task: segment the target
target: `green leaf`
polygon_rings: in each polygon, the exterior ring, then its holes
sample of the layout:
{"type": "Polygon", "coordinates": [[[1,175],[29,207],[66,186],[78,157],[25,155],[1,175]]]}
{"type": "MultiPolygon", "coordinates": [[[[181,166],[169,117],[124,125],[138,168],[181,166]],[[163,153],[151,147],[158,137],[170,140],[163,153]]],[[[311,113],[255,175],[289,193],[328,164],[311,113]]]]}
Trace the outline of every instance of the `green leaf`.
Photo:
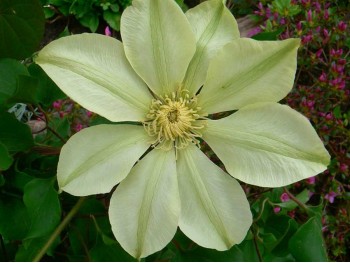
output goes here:
{"type": "Polygon", "coordinates": [[[44,10],[45,19],[47,19],[51,18],[55,15],[55,11],[48,7],[44,7],[43,12],[44,10]]]}
{"type": "MultiPolygon", "coordinates": [[[[70,123],[68,119],[68,116],[66,116],[60,119],[57,118],[52,120],[49,125],[63,138],[67,140],[71,133],[70,128],[70,123]]],[[[56,136],[55,139],[59,140],[56,136]]]]}
{"type": "Polygon", "coordinates": [[[316,217],[311,217],[305,224],[301,226],[298,230],[292,237],[289,242],[288,246],[290,251],[297,261],[317,261],[321,262],[328,261],[327,256],[326,250],[322,235],[322,226],[319,221],[316,217]]]}
{"type": "Polygon", "coordinates": [[[7,148],[0,142],[0,171],[2,171],[6,170],[10,167],[13,162],[13,158],[9,155],[7,148]]]}
{"type": "Polygon", "coordinates": [[[13,170],[8,171],[8,175],[6,179],[6,182],[8,186],[17,191],[24,192],[24,188],[27,183],[34,179],[35,178],[31,176],[24,172],[18,171],[14,171],[17,169],[13,169],[13,170]]]}
{"type": "Polygon", "coordinates": [[[53,187],[53,182],[52,178],[50,179],[35,179],[30,182],[25,186],[23,199],[28,211],[31,221],[30,227],[26,237],[27,238],[41,237],[47,235],[54,230],[60,221],[61,213],[60,203],[58,197],[57,191],[53,187]]]}
{"type": "Polygon", "coordinates": [[[91,259],[91,261],[96,262],[112,262],[110,261],[118,262],[122,261],[124,262],[128,262],[135,261],[118,243],[117,241],[108,238],[104,235],[98,237],[95,245],[89,252],[91,259]],[[105,242],[106,239],[108,239],[108,242],[105,242]]]}
{"type": "Polygon", "coordinates": [[[113,3],[115,4],[111,4],[109,7],[112,11],[116,13],[119,12],[120,8],[118,4],[119,3],[113,3]]]}
{"type": "Polygon", "coordinates": [[[265,226],[264,231],[273,233],[273,234],[276,238],[276,242],[268,249],[271,250],[275,254],[279,256],[283,256],[290,253],[285,249],[288,247],[288,242],[290,238],[296,231],[298,227],[298,225],[295,220],[285,215],[277,215],[273,214],[266,223],[265,226]]]}
{"type": "Polygon", "coordinates": [[[1,173],[0,171],[0,187],[4,186],[5,182],[5,178],[4,177],[1,173]]]}
{"type": "Polygon", "coordinates": [[[13,102],[17,102],[28,103],[36,104],[38,100],[37,97],[37,92],[36,94],[38,84],[38,80],[30,76],[22,75],[18,75],[17,88],[15,92],[12,97],[8,100],[9,103],[13,102]]]}
{"type": "Polygon", "coordinates": [[[342,114],[341,109],[339,104],[338,106],[337,106],[333,109],[333,113],[335,117],[339,119],[342,118],[342,114]]]}
{"type": "Polygon", "coordinates": [[[252,39],[258,40],[265,41],[277,40],[279,35],[284,31],[284,28],[282,27],[274,31],[270,32],[265,32],[259,33],[253,36],[252,35],[252,39]]]}
{"type": "Polygon", "coordinates": [[[111,11],[106,11],[103,13],[103,17],[104,19],[108,24],[111,27],[115,30],[118,31],[120,31],[120,23],[121,15],[120,13],[116,13],[111,11]]]}
{"type": "MultiPolygon", "coordinates": [[[[232,248],[226,251],[220,251],[199,247],[192,251],[181,254],[183,261],[207,261],[230,262],[232,261],[237,262],[241,262],[246,261],[250,262],[259,261],[257,253],[253,240],[246,240],[241,243],[232,247],[232,248]]],[[[263,249],[260,246],[259,249],[263,249]]]]}
{"type": "Polygon", "coordinates": [[[107,214],[107,210],[102,204],[102,203],[94,198],[88,198],[84,203],[80,209],[76,218],[71,223],[68,234],[70,245],[68,252],[70,262],[71,261],[88,261],[86,250],[92,248],[96,243],[99,234],[93,221],[92,216],[95,215],[100,215],[95,217],[96,223],[103,230],[111,232],[111,229],[107,214]]]}
{"type": "Polygon", "coordinates": [[[7,100],[9,98],[14,94],[17,88],[17,81],[18,75],[29,75],[27,69],[24,65],[17,61],[13,59],[0,59],[0,105],[5,103],[7,100]]]}
{"type": "MultiPolygon", "coordinates": [[[[289,210],[292,210],[299,206],[298,205],[298,204],[292,200],[291,199],[286,202],[277,203],[275,204],[281,207],[286,208],[289,210]]],[[[309,193],[308,189],[304,189],[302,192],[297,195],[296,196],[296,197],[300,202],[304,204],[310,199],[309,194],[309,193]]]]}
{"type": "Polygon", "coordinates": [[[293,262],[295,261],[294,257],[290,254],[288,254],[284,256],[277,256],[273,254],[266,254],[263,259],[263,261],[268,262],[293,262]]]}
{"type": "Polygon", "coordinates": [[[39,1],[37,0],[0,0],[0,57],[8,57],[18,59],[23,59],[30,56],[38,47],[44,32],[45,19],[43,10],[39,1]]]}
{"type": "Polygon", "coordinates": [[[92,32],[96,32],[97,29],[99,24],[99,19],[97,15],[98,14],[91,13],[84,15],[82,18],[78,19],[80,23],[84,26],[89,28],[91,31],[92,32]]]}
{"type": "MultiPolygon", "coordinates": [[[[49,236],[45,236],[45,237],[36,238],[24,240],[22,244],[19,248],[16,254],[15,259],[16,262],[28,262],[33,260],[34,258],[42,248],[47,242],[49,238],[49,236]]],[[[53,255],[53,251],[55,248],[60,242],[59,238],[58,237],[48,250],[47,253],[49,255],[53,255]]]]}
{"type": "Polygon", "coordinates": [[[8,150],[10,152],[16,152],[23,151],[27,150],[33,146],[33,138],[29,126],[26,125],[18,121],[12,114],[5,112],[0,112],[0,140],[8,150]]]}
{"type": "Polygon", "coordinates": [[[19,240],[25,237],[29,224],[29,219],[27,211],[20,197],[11,197],[1,193],[0,198],[0,233],[5,239],[12,240],[19,240]]]}
{"type": "Polygon", "coordinates": [[[44,104],[44,108],[50,107],[54,101],[65,98],[66,96],[57,86],[37,64],[31,64],[28,68],[30,75],[38,80],[37,95],[37,99],[43,106],[44,104]]]}

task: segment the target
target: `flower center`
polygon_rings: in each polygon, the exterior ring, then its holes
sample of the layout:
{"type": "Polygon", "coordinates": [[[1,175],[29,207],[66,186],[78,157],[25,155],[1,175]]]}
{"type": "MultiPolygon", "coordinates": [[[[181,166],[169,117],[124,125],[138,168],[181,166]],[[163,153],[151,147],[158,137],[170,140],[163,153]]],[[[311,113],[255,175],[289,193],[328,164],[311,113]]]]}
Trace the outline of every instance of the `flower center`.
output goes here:
{"type": "Polygon", "coordinates": [[[160,148],[167,150],[171,149],[173,147],[180,149],[185,148],[189,143],[200,144],[198,139],[203,135],[199,132],[205,125],[205,120],[199,115],[200,107],[197,106],[197,99],[195,96],[190,98],[187,90],[181,90],[157,99],[153,99],[149,111],[143,124],[148,134],[155,139],[151,142],[153,147],[160,148]]]}

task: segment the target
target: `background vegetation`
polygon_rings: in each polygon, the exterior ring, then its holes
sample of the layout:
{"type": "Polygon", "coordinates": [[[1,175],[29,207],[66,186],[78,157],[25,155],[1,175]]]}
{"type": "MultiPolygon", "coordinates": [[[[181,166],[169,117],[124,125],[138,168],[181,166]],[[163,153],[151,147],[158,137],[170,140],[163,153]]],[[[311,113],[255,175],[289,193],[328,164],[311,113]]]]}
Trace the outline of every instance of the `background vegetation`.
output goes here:
{"type": "MultiPolygon", "coordinates": [[[[61,261],[133,261],[114,238],[110,228],[107,212],[110,194],[100,195],[79,199],[65,193],[57,194],[56,169],[60,149],[70,136],[86,127],[109,122],[103,118],[86,110],[65,96],[37,65],[33,64],[32,58],[38,50],[49,42],[62,36],[84,32],[97,32],[119,38],[119,24],[122,11],[130,4],[131,0],[40,0],[1,0],[0,5],[0,261],[28,261],[32,260],[61,261]]],[[[349,176],[350,158],[350,133],[349,129],[350,113],[349,65],[350,43],[350,5],[348,1],[300,0],[276,0],[256,1],[230,0],[227,5],[240,23],[242,35],[261,40],[272,40],[298,37],[303,40],[298,57],[298,68],[293,90],[283,102],[307,116],[321,137],[332,157],[331,163],[325,173],[283,188],[260,188],[242,184],[250,201],[254,222],[245,240],[228,251],[220,252],[199,247],[179,231],[169,245],[161,251],[144,259],[148,261],[303,261],[350,261],[350,180],[349,176]]],[[[184,10],[198,4],[198,0],[177,0],[184,10]]],[[[202,145],[208,156],[215,162],[221,164],[211,151],[202,145]]]]}

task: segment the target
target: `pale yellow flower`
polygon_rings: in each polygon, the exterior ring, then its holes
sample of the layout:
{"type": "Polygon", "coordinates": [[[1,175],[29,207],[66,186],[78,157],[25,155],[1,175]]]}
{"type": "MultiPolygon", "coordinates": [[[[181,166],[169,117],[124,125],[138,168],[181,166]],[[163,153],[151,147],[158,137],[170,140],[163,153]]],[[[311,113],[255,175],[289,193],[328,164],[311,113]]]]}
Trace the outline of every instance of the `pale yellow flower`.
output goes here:
{"type": "Polygon", "coordinates": [[[282,41],[258,41],[240,38],[236,21],[220,0],[206,1],[184,14],[173,0],[134,0],[133,5],[124,11],[121,21],[121,31],[123,43],[113,38],[95,34],[85,34],[66,37],[52,42],[39,53],[36,61],[66,94],[86,108],[114,122],[130,121],[136,124],[99,125],[85,129],[73,136],[62,149],[58,166],[57,176],[60,189],[77,196],[107,193],[116,185],[120,183],[111,198],[109,215],[114,235],[126,251],[137,258],[145,257],[163,248],[173,238],[178,226],[190,238],[203,247],[225,250],[243,240],[252,222],[252,217],[247,199],[239,184],[233,177],[250,184],[268,187],[283,186],[314,175],[324,170],[329,162],[329,155],[307,119],[287,106],[277,104],[292,89],[296,67],[296,58],[299,40],[293,39],[282,41]],[[205,141],[222,161],[229,175],[211,162],[199,148],[201,140],[205,141]],[[217,120],[207,118],[211,114],[230,110],[238,110],[230,116],[217,120]]]}

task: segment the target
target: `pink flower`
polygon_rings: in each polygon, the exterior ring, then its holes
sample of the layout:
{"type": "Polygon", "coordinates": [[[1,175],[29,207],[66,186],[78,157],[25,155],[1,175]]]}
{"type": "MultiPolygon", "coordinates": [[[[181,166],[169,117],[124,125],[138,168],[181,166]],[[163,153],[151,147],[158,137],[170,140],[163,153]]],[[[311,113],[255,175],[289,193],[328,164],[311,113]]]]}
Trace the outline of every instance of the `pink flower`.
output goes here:
{"type": "Polygon", "coordinates": [[[338,25],[338,29],[341,31],[345,31],[347,27],[347,25],[344,21],[340,21],[338,25]]]}
{"type": "Polygon", "coordinates": [[[311,184],[309,185],[315,184],[316,178],[315,176],[311,177],[306,179],[306,183],[311,184]]]}
{"type": "Polygon", "coordinates": [[[328,30],[327,29],[323,29],[323,34],[325,38],[328,38],[330,36],[328,30]]]}
{"type": "Polygon", "coordinates": [[[327,80],[327,76],[325,72],[322,72],[322,73],[319,78],[319,81],[322,82],[326,82],[327,80]]]}
{"type": "Polygon", "coordinates": [[[321,10],[321,6],[319,2],[315,2],[314,5],[316,9],[316,13],[317,11],[319,13],[321,10]]]}
{"type": "Polygon", "coordinates": [[[280,212],[281,210],[282,209],[278,206],[275,206],[273,209],[274,213],[276,213],[276,214],[280,212]]]}
{"type": "Polygon", "coordinates": [[[329,18],[329,12],[327,8],[324,12],[324,19],[327,21],[329,18]]]}
{"type": "Polygon", "coordinates": [[[312,21],[312,12],[313,11],[309,10],[307,12],[307,20],[310,24],[312,21]]]}
{"type": "Polygon", "coordinates": [[[251,37],[261,32],[262,31],[260,27],[254,27],[254,28],[250,30],[247,34],[247,37],[251,37]]]}
{"type": "Polygon", "coordinates": [[[77,133],[78,132],[84,128],[82,124],[79,123],[75,125],[74,129],[77,133]]]}
{"type": "Polygon", "coordinates": [[[343,163],[341,163],[339,167],[340,171],[342,172],[346,172],[348,169],[349,168],[347,164],[343,163]]]}
{"type": "Polygon", "coordinates": [[[112,34],[110,30],[109,26],[106,26],[105,31],[105,35],[107,36],[111,36],[112,34]]]}
{"type": "Polygon", "coordinates": [[[330,203],[334,203],[335,198],[338,194],[332,191],[331,192],[325,195],[325,199],[327,199],[330,203]]]}
{"type": "Polygon", "coordinates": [[[302,44],[306,44],[310,42],[311,41],[313,37],[312,34],[308,34],[308,35],[302,37],[302,44]]]}
{"type": "Polygon", "coordinates": [[[342,59],[342,58],[338,60],[338,64],[341,65],[345,65],[346,63],[346,59],[342,59]]]}
{"type": "Polygon", "coordinates": [[[339,48],[341,49],[335,50],[336,49],[331,49],[330,54],[332,57],[336,58],[340,57],[343,53],[343,49],[339,48]]]}
{"type": "Polygon", "coordinates": [[[296,25],[296,28],[298,32],[298,34],[301,33],[302,29],[302,24],[300,20],[296,25]]]}
{"type": "Polygon", "coordinates": [[[56,100],[58,101],[54,101],[53,104],[53,108],[56,108],[54,109],[59,110],[60,109],[62,105],[62,101],[60,100],[56,100]]]}
{"type": "Polygon", "coordinates": [[[296,214],[295,210],[291,210],[293,211],[289,211],[287,214],[292,218],[296,217],[295,216],[295,212],[296,214]]]}
{"type": "Polygon", "coordinates": [[[333,114],[331,113],[327,113],[325,117],[327,121],[328,120],[332,120],[333,118],[333,114]]]}
{"type": "Polygon", "coordinates": [[[312,109],[315,104],[315,101],[314,101],[308,100],[310,101],[306,101],[306,104],[308,108],[312,109]]]}
{"type": "Polygon", "coordinates": [[[344,80],[341,78],[337,78],[332,80],[328,83],[332,86],[335,87],[340,90],[344,89],[345,87],[345,80],[344,80]]]}
{"type": "Polygon", "coordinates": [[[288,194],[284,192],[280,197],[280,198],[282,202],[286,202],[290,200],[290,198],[288,194]]]}
{"type": "Polygon", "coordinates": [[[86,111],[86,114],[88,118],[92,118],[90,117],[94,114],[90,111],[86,111]]]}
{"type": "Polygon", "coordinates": [[[65,112],[61,111],[59,113],[60,118],[62,118],[67,114],[65,112]]]}
{"type": "Polygon", "coordinates": [[[323,49],[319,49],[315,54],[316,54],[317,58],[320,58],[323,52],[323,49]]]}

